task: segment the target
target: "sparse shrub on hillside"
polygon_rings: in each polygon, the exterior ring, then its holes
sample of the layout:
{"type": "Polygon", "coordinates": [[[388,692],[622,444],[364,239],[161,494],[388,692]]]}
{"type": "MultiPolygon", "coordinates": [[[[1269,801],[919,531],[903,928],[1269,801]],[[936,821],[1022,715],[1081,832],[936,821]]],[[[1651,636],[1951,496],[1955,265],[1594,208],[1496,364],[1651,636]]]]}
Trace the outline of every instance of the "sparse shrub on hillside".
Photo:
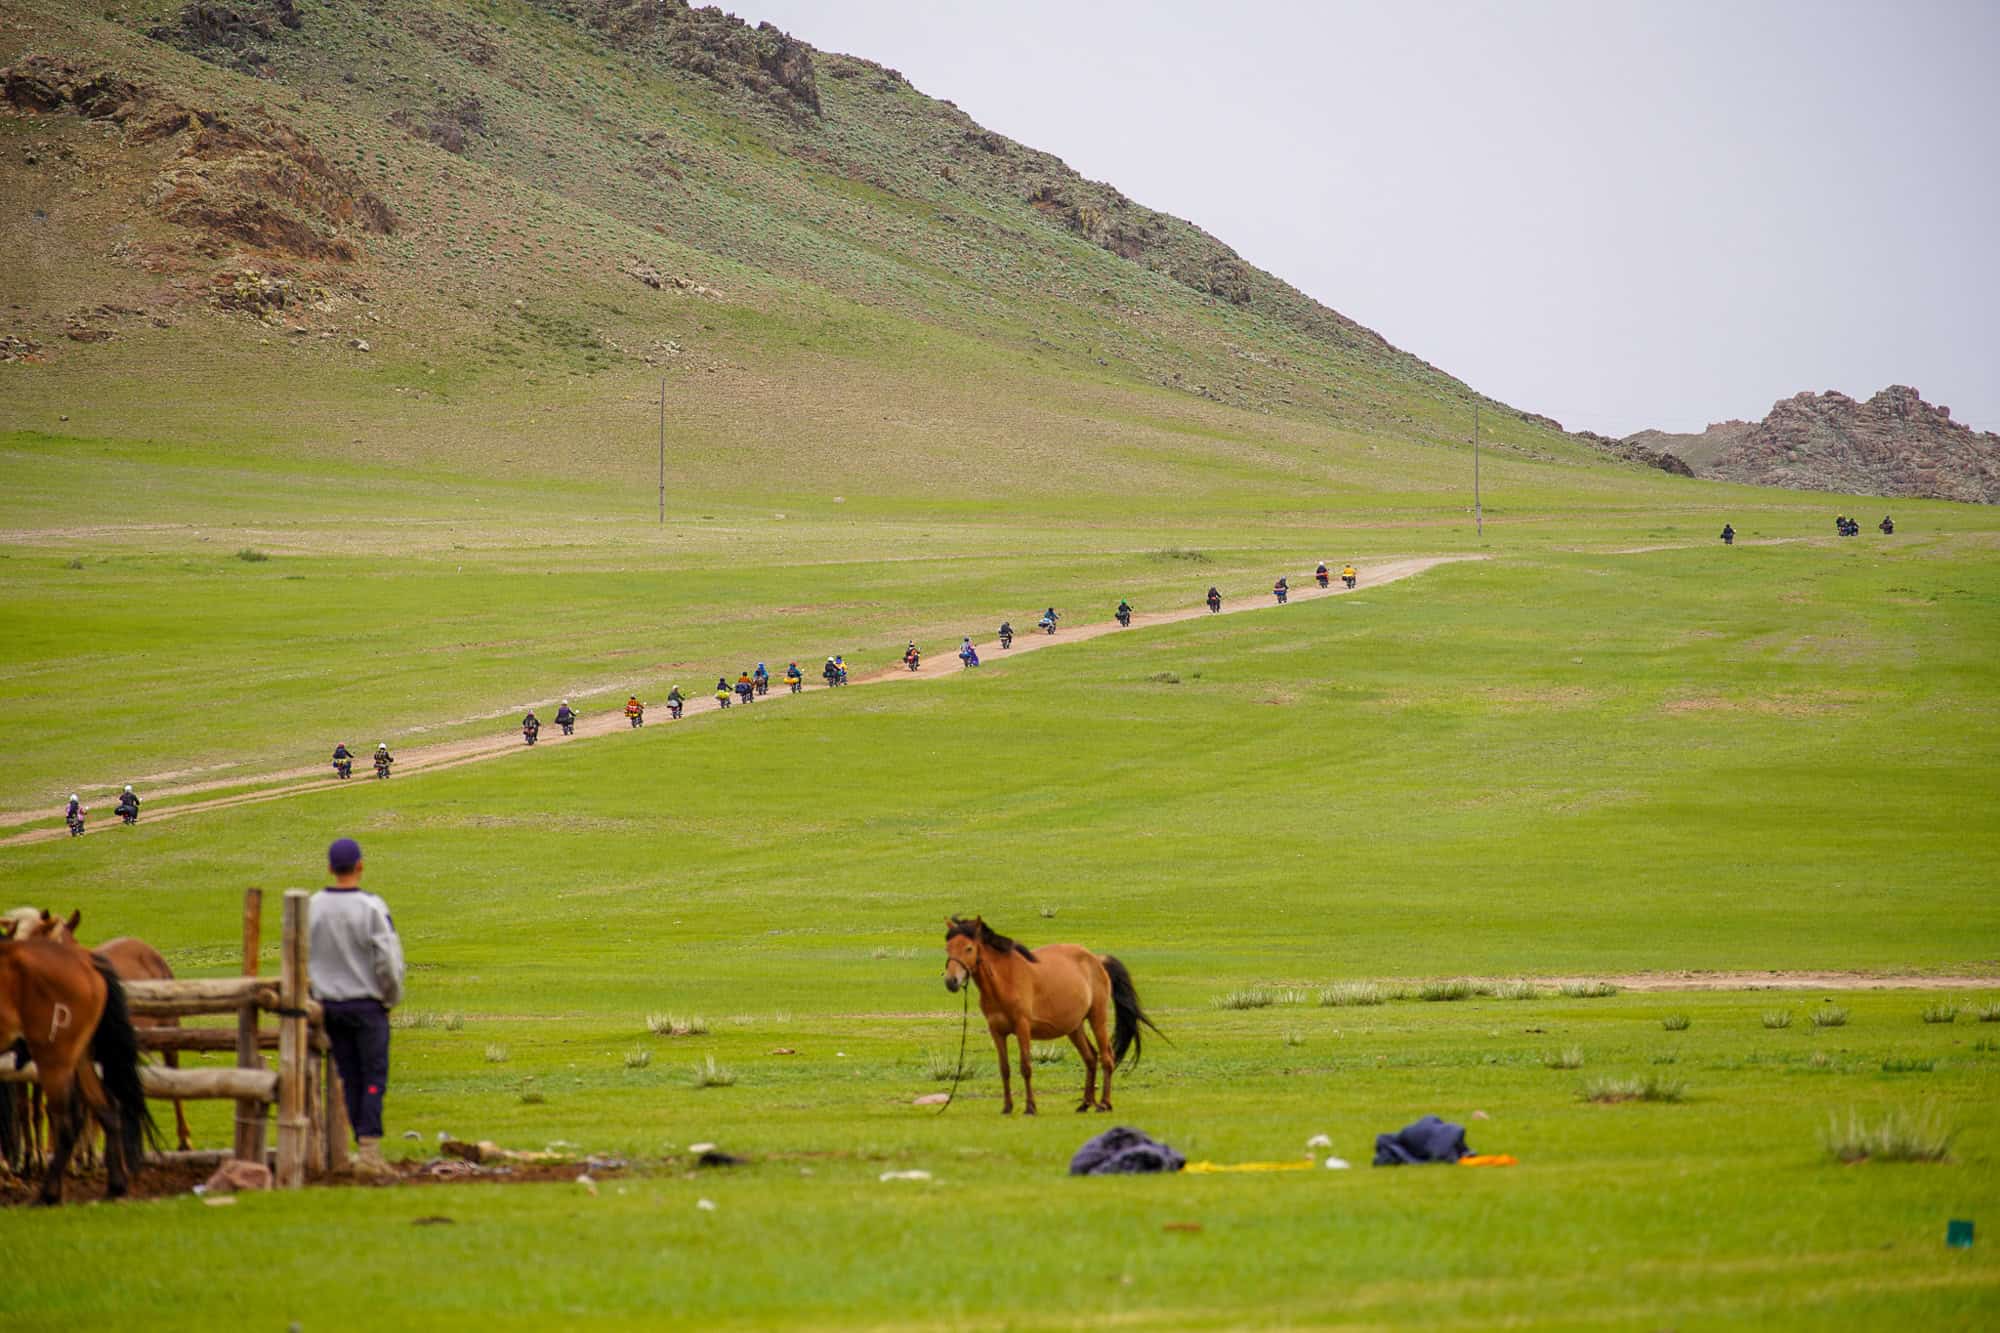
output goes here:
{"type": "Polygon", "coordinates": [[[1159,672],[1147,678],[1153,683],[1172,685],[1178,685],[1181,681],[1179,676],[1172,672],[1159,672]]]}
{"type": "Polygon", "coordinates": [[[1811,1011],[1809,1015],[1812,1026],[1817,1029],[1841,1027],[1847,1024],[1849,1016],[1846,1008],[1830,1005],[1811,1011]]]}
{"type": "Polygon", "coordinates": [[[1762,1026],[1767,1029],[1776,1030],[1789,1028],[1793,1020],[1793,1013],[1789,1010],[1768,1010],[1761,1015],[1762,1026]]]}
{"type": "Polygon", "coordinates": [[[1615,995],[1618,989],[1613,983],[1597,980],[1563,982],[1560,987],[1560,994],[1567,998],[1603,998],[1615,995]]]}
{"type": "Polygon", "coordinates": [[[1691,1020],[1689,1015],[1682,1013],[1668,1015],[1662,1018],[1661,1022],[1663,1029],[1670,1031],[1683,1031],[1689,1028],[1691,1020]]]}
{"type": "Polygon", "coordinates": [[[1160,561],[1198,563],[1210,563],[1210,557],[1198,550],[1174,547],[1155,552],[1153,558],[1160,561]]]}
{"type": "Polygon", "coordinates": [[[64,563],[63,568],[67,570],[76,571],[81,571],[84,567],[84,563],[81,558],[77,558],[73,557],[64,563]]]}
{"type": "Polygon", "coordinates": [[[1418,991],[1418,998],[1425,1001],[1446,1002],[1463,1000],[1481,994],[1481,987],[1466,978],[1423,982],[1418,991]]]}
{"type": "Polygon", "coordinates": [[[1386,1000],[1381,987],[1371,982],[1348,982],[1334,985],[1321,991],[1318,998],[1320,1005],[1328,1007],[1353,1007],[1382,1005],[1386,1000]]]}
{"type": "Polygon", "coordinates": [[[1830,1116],[1821,1143],[1829,1157],[1846,1165],[1862,1162],[1946,1162],[1956,1132],[1945,1126],[1933,1110],[1915,1113],[1900,1108],[1887,1111],[1879,1121],[1870,1123],[1857,1112],[1850,1112],[1844,1124],[1837,1116],[1830,1116]]]}
{"type": "Polygon", "coordinates": [[[504,1044],[490,1043],[485,1047],[484,1056],[485,1060],[490,1063],[505,1063],[509,1058],[509,1050],[504,1044]]]}
{"type": "Polygon", "coordinates": [[[652,1013],[647,1016],[646,1023],[649,1031],[655,1035],[676,1037],[705,1034],[710,1030],[707,1020],[699,1016],[683,1016],[660,1013],[652,1013]]]}
{"type": "Polygon", "coordinates": [[[1063,1042],[1032,1043],[1031,1050],[1032,1062],[1037,1065],[1052,1065],[1062,1063],[1070,1048],[1068,1044],[1063,1042]]]}
{"type": "Polygon", "coordinates": [[[1584,1052],[1580,1046],[1569,1046],[1557,1051],[1544,1052],[1541,1058],[1543,1065],[1547,1068],[1559,1070],[1574,1070],[1582,1067],[1584,1063],[1584,1052]]]}
{"type": "Polygon", "coordinates": [[[1534,982],[1525,979],[1501,982],[1495,987],[1494,992],[1497,998],[1513,1000],[1534,1000],[1540,998],[1541,990],[1534,982]]]}
{"type": "Polygon", "coordinates": [[[1973,1011],[1977,1021],[1984,1023],[1995,1022],[2000,1022],[2000,1002],[1986,1002],[1977,1006],[1973,1011]]]}
{"type": "Polygon", "coordinates": [[[1947,1003],[1933,1003],[1925,1007],[1921,1013],[1922,1021],[1927,1024],[1947,1024],[1954,1023],[1958,1014],[1957,1006],[1947,1003]]]}
{"type": "Polygon", "coordinates": [[[235,554],[235,558],[246,563],[256,563],[268,561],[270,557],[268,554],[252,547],[245,547],[238,550],[235,554]]]}
{"type": "Polygon", "coordinates": [[[624,1066],[628,1069],[639,1069],[647,1067],[651,1061],[652,1055],[651,1051],[641,1048],[636,1048],[624,1053],[624,1066]]]}
{"type": "Polygon", "coordinates": [[[1243,1010],[1270,1007],[1276,1002],[1271,992],[1259,989],[1251,989],[1231,992],[1215,997],[1211,1003],[1214,1008],[1225,1010],[1243,1010]]]}
{"type": "Polygon", "coordinates": [[[1935,1069],[1936,1062],[1933,1058],[1919,1057],[1891,1057],[1883,1060],[1880,1066],[1881,1072],[1890,1074],[1907,1073],[1929,1073],[1935,1069]]]}

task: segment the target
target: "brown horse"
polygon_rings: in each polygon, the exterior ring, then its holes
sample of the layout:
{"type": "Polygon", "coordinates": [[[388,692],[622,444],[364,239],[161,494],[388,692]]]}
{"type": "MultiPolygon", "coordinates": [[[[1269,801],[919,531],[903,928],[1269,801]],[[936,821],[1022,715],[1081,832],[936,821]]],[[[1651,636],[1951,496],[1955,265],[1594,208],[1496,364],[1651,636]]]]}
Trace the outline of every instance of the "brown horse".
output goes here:
{"type": "Polygon", "coordinates": [[[945,984],[954,993],[967,983],[975,986],[998,1056],[1003,1086],[1003,1115],[1013,1113],[1007,1037],[1017,1040],[1024,1089],[1025,1115],[1037,1113],[1032,1084],[1032,1040],[1068,1037],[1081,1056],[1086,1082],[1079,1111],[1111,1111],[1112,1072],[1130,1048],[1136,1061],[1141,1051],[1141,1024],[1159,1032],[1141,1008],[1128,970],[1115,958],[1072,944],[1049,944],[1032,951],[994,930],[979,917],[947,919],[945,984]],[[1107,1009],[1116,1017],[1114,1030],[1107,1033],[1107,1009]],[[1102,1066],[1103,1095],[1096,1094],[1096,1079],[1102,1066]]]}
{"type": "Polygon", "coordinates": [[[54,1129],[55,1151],[37,1202],[59,1204],[65,1171],[87,1116],[96,1118],[106,1136],[107,1198],[126,1194],[128,1166],[135,1170],[154,1131],[139,1076],[139,1052],[121,985],[107,965],[74,946],[43,939],[26,940],[0,940],[0,1050],[23,1041],[34,1064],[54,1129]]]}
{"type": "MultiPolygon", "coordinates": [[[[157,948],[135,937],[117,937],[91,950],[94,956],[108,965],[121,981],[150,980],[172,980],[175,974],[157,948]]],[[[44,908],[34,923],[18,932],[16,938],[47,938],[62,943],[76,944],[75,932],[82,916],[78,908],[66,919],[58,918],[44,908]]],[[[192,1147],[191,1136],[182,1101],[175,1099],[173,1103],[179,1150],[186,1151],[192,1147]]],[[[178,1017],[133,1016],[132,1021],[134,1028],[179,1028],[178,1017]]],[[[179,1055],[176,1050],[161,1051],[162,1064],[171,1068],[179,1068],[179,1055]]]]}

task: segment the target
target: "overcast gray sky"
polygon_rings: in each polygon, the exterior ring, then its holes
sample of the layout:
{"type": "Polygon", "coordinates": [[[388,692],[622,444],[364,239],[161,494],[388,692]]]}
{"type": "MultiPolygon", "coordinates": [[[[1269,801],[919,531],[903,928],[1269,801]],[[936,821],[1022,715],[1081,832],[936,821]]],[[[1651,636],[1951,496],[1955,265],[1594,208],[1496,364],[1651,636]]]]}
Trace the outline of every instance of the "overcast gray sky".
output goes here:
{"type": "Polygon", "coordinates": [[[1891,382],[1911,383],[1974,427],[2000,427],[2000,0],[1517,0],[1234,0],[729,0],[744,18],[768,19],[819,47],[877,59],[996,130],[1054,154],[1139,201],[1197,222],[1249,259],[1497,398],[1608,434],[1763,415],[1779,396],[1831,387],[1862,397],[1891,382]]]}

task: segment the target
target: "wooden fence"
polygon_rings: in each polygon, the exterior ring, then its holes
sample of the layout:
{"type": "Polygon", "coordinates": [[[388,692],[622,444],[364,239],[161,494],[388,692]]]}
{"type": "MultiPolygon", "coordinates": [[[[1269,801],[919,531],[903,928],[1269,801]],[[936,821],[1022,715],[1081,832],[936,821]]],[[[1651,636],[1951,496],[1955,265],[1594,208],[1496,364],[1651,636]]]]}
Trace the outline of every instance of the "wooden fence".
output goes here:
{"type": "MultiPolygon", "coordinates": [[[[235,1052],[234,1067],[213,1066],[176,1069],[150,1062],[141,1067],[141,1084],[149,1097],[166,1100],[231,1100],[237,1104],[232,1149],[161,1154],[163,1160],[209,1163],[231,1158],[270,1164],[278,1188],[298,1188],[308,1178],[341,1170],[347,1164],[350,1129],[340,1082],[331,1060],[319,1004],[309,998],[309,894],[302,890],[285,891],[282,910],[280,974],[275,978],[260,977],[262,890],[247,889],[243,905],[242,975],[234,978],[130,981],[123,987],[134,1018],[184,1018],[234,1014],[235,1027],[135,1027],[143,1051],[235,1052]],[[266,1129],[274,1105],[276,1109],[275,1153],[266,1155],[266,1129]],[[274,1030],[262,1026],[266,1013],[276,1018],[274,1030]],[[266,1062],[266,1050],[276,1050],[276,1068],[266,1062]]],[[[32,1081],[36,1074],[31,1064],[21,1068],[0,1068],[0,1083],[32,1081]]]]}

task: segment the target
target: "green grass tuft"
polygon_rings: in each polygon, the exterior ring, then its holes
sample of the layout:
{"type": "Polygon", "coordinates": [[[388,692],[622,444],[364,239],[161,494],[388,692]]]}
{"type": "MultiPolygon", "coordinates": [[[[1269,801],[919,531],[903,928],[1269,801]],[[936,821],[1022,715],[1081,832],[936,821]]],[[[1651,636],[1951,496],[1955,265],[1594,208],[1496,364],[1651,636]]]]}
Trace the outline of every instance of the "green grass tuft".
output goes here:
{"type": "Polygon", "coordinates": [[[1382,987],[1373,982],[1347,982],[1333,985],[1320,991],[1318,1001],[1323,1007],[1354,1007],[1382,1005],[1386,998],[1382,987]]]}
{"type": "Polygon", "coordinates": [[[1215,997],[1210,1001],[1213,1008],[1221,1010],[1244,1010],[1270,1007],[1276,1003],[1276,998],[1271,991],[1259,989],[1249,989],[1229,992],[1215,997]]]}
{"type": "Polygon", "coordinates": [[[1909,1162],[1933,1163],[1947,1161],[1956,1132],[1946,1127],[1933,1110],[1915,1113],[1899,1108],[1885,1112],[1880,1120],[1869,1122],[1858,1112],[1850,1112],[1844,1124],[1838,1116],[1830,1116],[1821,1138],[1827,1156],[1841,1163],[1880,1162],[1888,1163],[1909,1162]]]}
{"type": "Polygon", "coordinates": [[[1585,1084],[1580,1094],[1583,1100],[1599,1103],[1615,1103],[1629,1101],[1676,1103],[1683,1101],[1686,1093],[1686,1082],[1661,1075],[1650,1074],[1636,1077],[1601,1077],[1592,1079],[1585,1084]]]}
{"type": "Polygon", "coordinates": [[[1959,1011],[1955,1005],[1947,1002],[1937,1002],[1927,1005],[1921,1012],[1921,1020],[1926,1024],[1950,1024],[1955,1022],[1959,1011]]]}
{"type": "Polygon", "coordinates": [[[235,559],[248,563],[258,563],[267,561],[271,558],[267,553],[251,547],[245,547],[238,550],[235,554],[235,559]]]}
{"type": "Polygon", "coordinates": [[[1788,1029],[1793,1023],[1793,1012],[1789,1010],[1767,1010],[1762,1013],[1761,1018],[1762,1025],[1765,1029],[1774,1030],[1788,1029]]]}
{"type": "Polygon", "coordinates": [[[733,1070],[718,1063],[712,1053],[692,1066],[689,1080],[690,1086],[696,1089],[731,1086],[738,1080],[733,1070]]]}
{"type": "Polygon", "coordinates": [[[1691,1026],[1691,1017],[1683,1012],[1665,1016],[1661,1020],[1662,1028],[1668,1031],[1685,1031],[1691,1026]]]}
{"type": "Polygon", "coordinates": [[[623,1061],[626,1069],[641,1069],[650,1065],[652,1057],[652,1052],[644,1048],[634,1048],[624,1053],[623,1061]]]}
{"type": "Polygon", "coordinates": [[[1618,989],[1614,984],[1599,980],[1563,982],[1560,987],[1560,994],[1566,998],[1606,998],[1618,994],[1618,989]]]}
{"type": "Polygon", "coordinates": [[[1849,1011],[1844,1007],[1828,1005],[1811,1011],[1808,1016],[1814,1029],[1845,1027],[1849,1019],[1849,1011]]]}
{"type": "Polygon", "coordinates": [[[1553,1051],[1544,1052],[1541,1057],[1541,1062],[1546,1068],[1560,1070],[1573,1070],[1583,1067],[1585,1060],[1583,1049],[1579,1046],[1570,1046],[1553,1051]]]}
{"type": "Polygon", "coordinates": [[[1930,1073],[1936,1068],[1935,1058],[1923,1057],[1888,1057],[1881,1062],[1880,1069],[1884,1074],[1911,1073],[1930,1073]]]}

